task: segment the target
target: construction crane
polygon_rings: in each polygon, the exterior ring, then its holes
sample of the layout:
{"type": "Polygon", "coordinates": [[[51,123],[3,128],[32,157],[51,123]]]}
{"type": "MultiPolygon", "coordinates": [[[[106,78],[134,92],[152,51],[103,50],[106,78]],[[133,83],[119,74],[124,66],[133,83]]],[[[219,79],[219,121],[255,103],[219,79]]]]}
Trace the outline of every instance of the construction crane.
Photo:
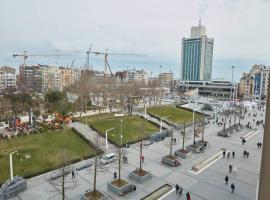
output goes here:
{"type": "Polygon", "coordinates": [[[113,74],[110,66],[108,60],[108,56],[111,55],[129,56],[132,55],[138,56],[142,56],[142,54],[133,54],[117,53],[110,53],[109,54],[108,49],[106,49],[105,52],[99,52],[97,51],[89,52],[96,55],[104,55],[104,75],[105,79],[107,77],[107,73],[108,69],[109,68],[111,75],[112,78],[113,76],[113,74]]]}
{"type": "Polygon", "coordinates": [[[67,56],[69,55],[54,54],[27,54],[27,51],[24,51],[23,54],[15,54],[11,55],[13,56],[13,58],[19,57],[23,57],[23,63],[24,67],[26,65],[26,61],[28,58],[29,57],[58,57],[63,56],[67,56]]]}

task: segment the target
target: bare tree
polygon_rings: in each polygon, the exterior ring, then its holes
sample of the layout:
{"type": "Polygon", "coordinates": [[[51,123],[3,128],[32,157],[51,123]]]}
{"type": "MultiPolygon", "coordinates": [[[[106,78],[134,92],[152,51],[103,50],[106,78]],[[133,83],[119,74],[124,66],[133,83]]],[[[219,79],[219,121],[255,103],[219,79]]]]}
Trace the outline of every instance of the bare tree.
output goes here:
{"type": "Polygon", "coordinates": [[[54,187],[56,189],[50,192],[55,193],[51,198],[52,199],[59,195],[61,195],[61,199],[64,200],[66,199],[66,192],[67,190],[71,190],[77,187],[77,181],[71,177],[69,175],[71,171],[71,169],[70,164],[69,159],[70,161],[68,153],[66,151],[62,151],[58,157],[59,163],[59,169],[58,169],[53,177],[51,177],[50,184],[52,184],[54,187]]]}

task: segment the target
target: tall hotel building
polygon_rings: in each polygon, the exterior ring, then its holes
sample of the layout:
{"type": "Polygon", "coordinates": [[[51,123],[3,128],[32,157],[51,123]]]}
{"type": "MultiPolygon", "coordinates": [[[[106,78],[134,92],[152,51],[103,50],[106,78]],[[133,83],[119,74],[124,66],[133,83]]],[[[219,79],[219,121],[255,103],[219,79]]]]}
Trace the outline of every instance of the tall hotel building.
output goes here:
{"type": "Polygon", "coordinates": [[[213,48],[214,43],[214,39],[206,37],[206,27],[199,22],[199,26],[191,27],[191,38],[182,38],[182,47],[181,64],[180,77],[182,81],[207,81],[211,80],[212,70],[213,48]]]}

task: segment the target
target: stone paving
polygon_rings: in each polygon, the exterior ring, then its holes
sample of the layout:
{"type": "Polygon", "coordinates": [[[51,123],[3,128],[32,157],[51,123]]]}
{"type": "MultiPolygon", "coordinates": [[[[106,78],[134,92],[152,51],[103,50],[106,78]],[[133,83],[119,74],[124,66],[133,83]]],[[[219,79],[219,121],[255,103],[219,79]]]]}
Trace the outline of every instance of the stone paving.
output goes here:
{"type": "MultiPolygon", "coordinates": [[[[255,200],[259,175],[261,155],[261,149],[257,149],[257,142],[261,142],[263,138],[263,130],[261,125],[258,129],[258,133],[250,138],[244,146],[241,143],[240,137],[251,130],[246,129],[236,132],[227,138],[221,137],[216,134],[221,128],[211,122],[205,129],[205,138],[210,144],[208,148],[202,154],[192,154],[192,157],[186,160],[181,159],[182,165],[176,168],[169,167],[161,163],[161,157],[169,154],[170,138],[168,138],[163,141],[144,147],[143,152],[145,159],[143,166],[144,170],[149,171],[153,174],[153,178],[144,183],[138,183],[128,178],[129,172],[135,169],[139,166],[139,144],[130,145],[130,148],[123,148],[122,151],[128,156],[128,164],[122,163],[122,168],[121,177],[131,183],[136,185],[137,190],[122,197],[120,197],[107,190],[107,183],[113,179],[113,173],[118,171],[118,161],[104,166],[99,165],[98,169],[97,184],[98,189],[108,195],[108,199],[121,199],[126,200],[131,199],[138,200],[145,196],[166,183],[173,185],[177,183],[183,188],[183,197],[178,197],[174,192],[164,198],[167,200],[186,199],[185,194],[189,190],[192,200],[255,200]],[[222,148],[236,152],[235,158],[221,158],[198,174],[192,174],[189,171],[194,164],[206,158],[222,148]],[[228,167],[230,164],[237,167],[237,172],[230,174],[228,167]],[[235,183],[236,189],[234,194],[231,193],[230,186],[231,183],[235,183]],[[250,158],[244,158],[243,154],[244,149],[250,152],[250,158]],[[229,177],[229,182],[226,186],[224,179],[227,174],[229,177]]],[[[50,172],[27,180],[28,186],[28,190],[22,193],[14,199],[32,200],[41,199],[61,199],[60,193],[55,192],[55,185],[49,179],[54,172],[50,172]]],[[[75,181],[77,186],[75,189],[66,191],[66,199],[71,200],[79,199],[81,194],[89,189],[93,189],[93,166],[76,172],[75,181]]],[[[174,135],[178,141],[173,146],[173,151],[182,147],[181,137],[179,132],[175,132],[174,135]]],[[[82,165],[87,162],[93,163],[93,158],[73,165],[71,166],[75,168],[82,165]]],[[[193,137],[191,131],[187,137],[186,145],[191,144],[193,137]]],[[[111,146],[109,151],[115,151],[115,147],[111,146]]],[[[251,120],[246,117],[244,124],[251,120]]],[[[71,180],[71,174],[66,177],[71,180]]],[[[262,117],[256,117],[257,120],[262,117]]],[[[252,122],[253,128],[255,123],[252,122]]]]}

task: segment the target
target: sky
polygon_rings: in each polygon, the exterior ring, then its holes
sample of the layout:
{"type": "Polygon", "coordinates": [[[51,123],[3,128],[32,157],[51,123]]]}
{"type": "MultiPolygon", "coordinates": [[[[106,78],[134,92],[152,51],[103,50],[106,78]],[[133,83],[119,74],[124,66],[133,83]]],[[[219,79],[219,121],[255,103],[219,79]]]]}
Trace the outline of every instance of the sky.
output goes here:
{"type": "MultiPolygon", "coordinates": [[[[253,64],[261,64],[270,65],[270,0],[163,0],[41,0],[0,0],[0,65],[11,65],[17,67],[22,63],[22,58],[13,58],[11,54],[21,54],[26,50],[31,54],[66,54],[62,57],[28,57],[27,64],[48,64],[70,66],[73,59],[75,60],[75,67],[83,66],[86,60],[86,52],[92,42],[92,51],[102,51],[106,49],[113,53],[140,54],[127,56],[109,56],[109,62],[113,72],[129,68],[145,69],[154,76],[160,72],[173,71],[175,78],[179,78],[181,58],[181,41],[183,37],[190,37],[190,27],[199,24],[199,18],[206,27],[207,35],[215,39],[213,59],[213,65],[212,78],[220,78],[231,79],[231,65],[235,66],[234,79],[238,80],[243,72],[247,72],[253,64]],[[75,49],[84,53],[74,53],[75,49]]],[[[104,60],[102,56],[90,55],[90,64],[97,70],[103,70],[104,60]]]]}

